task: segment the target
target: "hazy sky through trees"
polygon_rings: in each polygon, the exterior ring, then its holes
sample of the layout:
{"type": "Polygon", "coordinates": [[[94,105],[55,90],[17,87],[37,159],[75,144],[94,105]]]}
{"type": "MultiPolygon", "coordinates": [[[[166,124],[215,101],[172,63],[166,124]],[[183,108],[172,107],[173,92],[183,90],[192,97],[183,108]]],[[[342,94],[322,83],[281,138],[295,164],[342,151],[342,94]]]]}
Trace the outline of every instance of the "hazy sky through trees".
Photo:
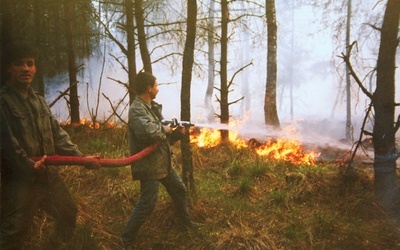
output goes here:
{"type": "MultiPolygon", "coordinates": [[[[311,131],[338,138],[344,138],[345,128],[345,64],[336,56],[345,51],[345,23],[346,11],[337,6],[329,6],[333,10],[302,4],[291,9],[291,1],[277,1],[278,47],[278,87],[277,100],[279,117],[283,126],[290,124],[290,101],[289,90],[292,83],[294,102],[294,122],[302,129],[309,128],[311,131]],[[341,21],[343,23],[341,33],[336,30],[341,21]]],[[[235,24],[235,32],[228,46],[229,51],[228,80],[237,69],[253,60],[253,66],[248,67],[236,77],[235,83],[229,96],[230,101],[238,99],[242,96],[243,85],[247,84],[250,95],[245,97],[250,109],[249,114],[244,114],[240,103],[229,106],[232,119],[245,121],[245,125],[252,129],[257,127],[261,128],[264,120],[263,110],[266,76],[266,36],[265,19],[252,17],[245,20],[253,28],[247,35],[239,24],[235,24]]],[[[375,16],[382,16],[386,1],[375,6],[377,0],[353,0],[352,36],[350,41],[358,41],[357,50],[352,51],[357,57],[352,59],[355,68],[362,80],[375,65],[379,46],[379,34],[364,23],[370,23],[380,27],[381,18],[374,21],[375,16]]],[[[166,64],[158,63],[153,65],[153,73],[161,84],[157,101],[163,104],[165,118],[180,117],[180,99],[181,60],[176,60],[179,70],[173,70],[166,64]]],[[[114,81],[107,79],[108,77],[122,81],[127,81],[127,74],[121,70],[118,64],[110,57],[107,57],[107,69],[103,77],[103,86],[101,91],[116,103],[125,95],[125,89],[114,81]]],[[[204,98],[207,85],[207,71],[205,70],[192,77],[192,121],[203,123],[206,115],[204,108],[204,98]]],[[[86,62],[85,78],[80,80],[81,116],[87,116],[86,93],[86,82],[98,82],[101,65],[100,57],[86,62]]],[[[352,89],[352,96],[354,135],[358,136],[360,123],[368,104],[362,93],[354,83],[352,89]]],[[[67,118],[65,102],[60,101],[51,111],[63,121],[67,118]]],[[[111,113],[109,103],[103,97],[98,119],[107,118],[111,113]]],[[[89,100],[95,100],[97,87],[93,83],[90,88],[89,100]]],[[[207,59],[198,52],[196,62],[206,67],[207,59]]],[[[117,48],[110,46],[105,53],[121,54],[117,48]]],[[[46,98],[50,102],[58,95],[54,92],[46,98]]],[[[213,102],[215,110],[219,113],[219,103],[213,102]]],[[[219,57],[219,45],[215,48],[217,60],[219,57]]],[[[371,78],[365,78],[365,82],[368,87],[371,78]]],[[[155,44],[149,43],[149,48],[151,51],[155,44]]],[[[138,59],[138,69],[141,69],[140,63],[138,59]]],[[[231,17],[239,14],[232,12],[231,17]]],[[[265,13],[262,9],[256,13],[265,13]]],[[[400,79],[397,70],[396,79],[400,79]]],[[[233,24],[229,23],[230,27],[231,32],[233,24]]],[[[205,42],[203,50],[207,50],[205,42]]],[[[376,79],[372,79],[373,87],[376,79]]],[[[159,54],[166,53],[159,50],[159,54]]],[[[152,60],[156,59],[152,54],[152,60]]]]}

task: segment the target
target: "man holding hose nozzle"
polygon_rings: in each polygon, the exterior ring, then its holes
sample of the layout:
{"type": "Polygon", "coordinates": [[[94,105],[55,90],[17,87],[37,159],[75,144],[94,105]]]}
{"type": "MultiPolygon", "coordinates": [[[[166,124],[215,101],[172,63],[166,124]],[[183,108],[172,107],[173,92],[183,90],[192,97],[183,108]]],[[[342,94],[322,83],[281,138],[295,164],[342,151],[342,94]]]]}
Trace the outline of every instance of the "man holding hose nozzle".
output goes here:
{"type": "Polygon", "coordinates": [[[167,125],[162,124],[161,106],[153,101],[159,92],[156,77],[147,72],[139,72],[135,78],[136,90],[137,95],[130,107],[129,113],[130,145],[131,154],[135,154],[150,145],[156,142],[160,142],[160,145],[148,156],[132,164],[132,176],[134,180],[140,180],[140,200],[133,211],[124,229],[121,239],[124,249],[134,249],[136,243],[139,230],[142,225],[152,212],[156,204],[160,183],[164,186],[175,204],[176,212],[176,220],[179,226],[184,229],[188,229],[198,225],[191,220],[188,210],[187,192],[184,184],[177,172],[172,166],[170,143],[180,139],[180,135],[188,132],[185,127],[179,126],[174,129],[167,125]]]}
{"type": "MultiPolygon", "coordinates": [[[[50,240],[48,248],[57,249],[60,243],[65,242],[71,237],[76,226],[77,206],[64,182],[59,175],[57,168],[44,165],[46,155],[84,156],[72,142],[69,136],[59,125],[57,121],[52,115],[43,97],[36,94],[31,88],[31,84],[36,73],[36,64],[37,54],[36,49],[28,43],[19,42],[12,45],[5,52],[5,63],[10,77],[7,83],[0,91],[0,138],[1,144],[0,148],[1,164],[1,213],[0,236],[0,250],[6,250],[10,249],[15,250],[22,249],[32,224],[34,215],[39,208],[55,219],[55,234],[50,240]],[[44,156],[41,160],[34,162],[30,157],[44,156]]],[[[94,163],[87,168],[96,168],[101,167],[94,163]]]]}

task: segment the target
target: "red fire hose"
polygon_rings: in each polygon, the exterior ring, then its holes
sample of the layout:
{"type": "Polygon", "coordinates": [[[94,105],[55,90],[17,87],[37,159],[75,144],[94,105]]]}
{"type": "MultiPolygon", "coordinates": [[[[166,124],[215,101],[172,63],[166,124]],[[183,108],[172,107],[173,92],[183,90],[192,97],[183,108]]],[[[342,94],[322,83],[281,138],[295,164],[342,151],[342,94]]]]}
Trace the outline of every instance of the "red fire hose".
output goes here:
{"type": "MultiPolygon", "coordinates": [[[[147,147],[141,151],[131,156],[124,158],[115,159],[99,158],[90,158],[74,156],[47,156],[44,163],[46,165],[55,165],[53,166],[62,165],[71,165],[86,166],[95,163],[101,164],[101,167],[117,167],[126,166],[147,156],[150,154],[159,146],[160,142],[157,142],[147,147]]],[[[33,157],[32,160],[35,161],[39,161],[42,157],[33,157]]]]}

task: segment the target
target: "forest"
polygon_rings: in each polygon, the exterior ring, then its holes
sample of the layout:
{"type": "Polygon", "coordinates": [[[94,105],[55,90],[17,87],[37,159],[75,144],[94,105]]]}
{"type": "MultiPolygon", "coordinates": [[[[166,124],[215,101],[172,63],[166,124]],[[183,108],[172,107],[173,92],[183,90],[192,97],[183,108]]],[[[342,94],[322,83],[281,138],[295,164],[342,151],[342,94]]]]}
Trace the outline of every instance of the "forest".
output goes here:
{"type": "MultiPolygon", "coordinates": [[[[343,0],[339,1],[211,0],[164,1],[154,0],[18,0],[1,0],[1,56],[8,43],[21,40],[28,41],[37,47],[40,53],[34,87],[46,100],[55,116],[82,150],[107,158],[121,158],[128,155],[127,140],[128,108],[134,97],[135,74],[143,70],[155,75],[161,87],[156,101],[164,105],[164,118],[193,122],[192,134],[174,146],[176,161],[191,198],[191,208],[197,221],[205,224],[203,231],[187,235],[169,230],[167,225],[172,216],[168,209],[171,205],[163,193],[154,216],[154,221],[146,225],[140,249],[344,249],[352,249],[361,245],[369,249],[395,249],[399,243],[397,239],[400,201],[396,161],[400,156],[397,145],[397,131],[400,126],[400,116],[396,84],[399,80],[397,63],[398,59],[400,0],[343,0]]],[[[70,166],[61,167],[62,176],[78,201],[80,217],[79,225],[80,235],[64,249],[118,249],[118,239],[123,223],[139,197],[138,184],[130,180],[128,167],[105,169],[94,172],[70,166]],[[112,204],[119,204],[120,208],[112,208],[112,204]]],[[[36,218],[29,247],[39,249],[51,227],[51,219],[41,214],[36,218]]],[[[2,62],[1,86],[7,83],[7,70],[2,62]]]]}

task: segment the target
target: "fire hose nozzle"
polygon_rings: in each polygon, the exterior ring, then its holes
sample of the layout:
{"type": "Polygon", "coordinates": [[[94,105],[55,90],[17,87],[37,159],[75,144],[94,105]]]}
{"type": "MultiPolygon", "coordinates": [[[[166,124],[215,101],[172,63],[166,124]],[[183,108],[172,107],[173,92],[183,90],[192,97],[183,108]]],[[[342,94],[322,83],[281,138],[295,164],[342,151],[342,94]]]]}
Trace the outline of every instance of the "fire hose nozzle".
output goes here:
{"type": "Polygon", "coordinates": [[[195,126],[195,124],[189,121],[179,121],[175,118],[171,119],[173,120],[163,120],[160,122],[164,125],[168,125],[173,128],[180,126],[188,127],[195,126]]]}

